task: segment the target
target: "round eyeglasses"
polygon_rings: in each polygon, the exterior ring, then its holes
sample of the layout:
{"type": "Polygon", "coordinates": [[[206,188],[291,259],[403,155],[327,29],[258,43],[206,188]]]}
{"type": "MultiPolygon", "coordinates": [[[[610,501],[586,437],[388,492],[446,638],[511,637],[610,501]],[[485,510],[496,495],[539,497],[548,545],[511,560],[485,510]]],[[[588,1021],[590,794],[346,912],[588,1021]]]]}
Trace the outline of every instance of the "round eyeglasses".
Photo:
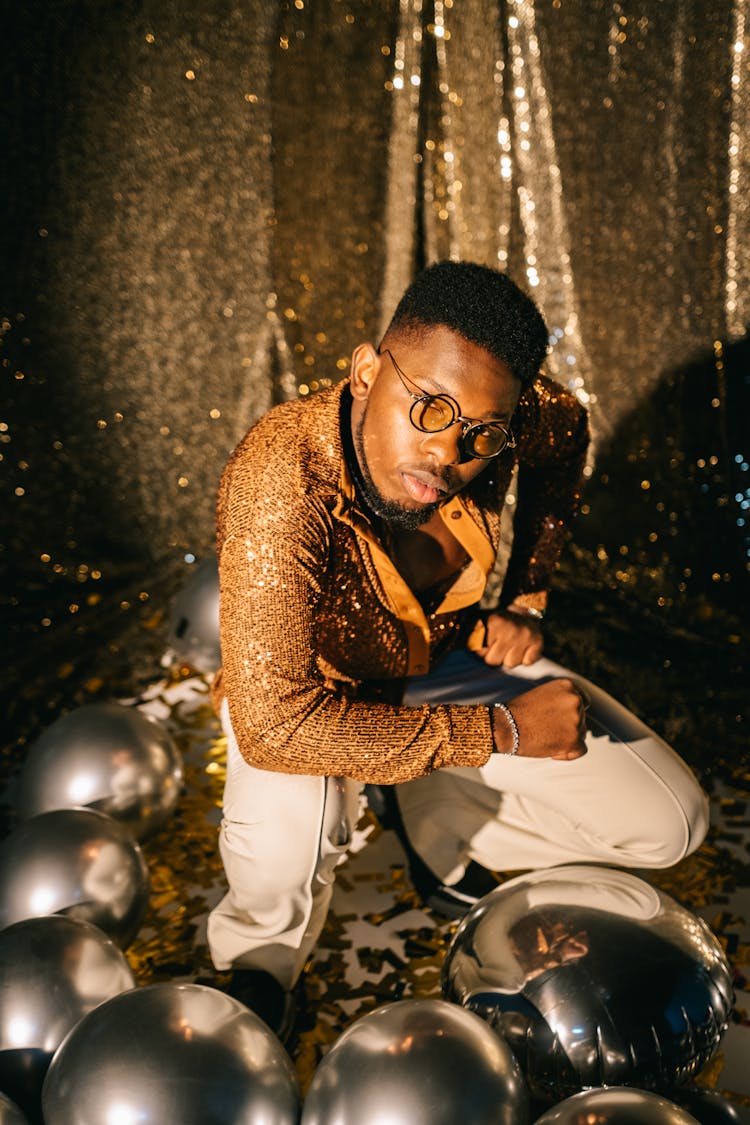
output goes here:
{"type": "Polygon", "coordinates": [[[383,349],[390,359],[405,389],[412,400],[409,415],[411,424],[422,433],[440,433],[458,422],[462,425],[459,447],[463,458],[490,460],[508,448],[515,448],[515,440],[509,427],[497,422],[480,421],[463,417],[457,402],[446,394],[430,394],[422,390],[403,373],[389,349],[383,349]],[[409,382],[419,393],[410,390],[409,382]]]}

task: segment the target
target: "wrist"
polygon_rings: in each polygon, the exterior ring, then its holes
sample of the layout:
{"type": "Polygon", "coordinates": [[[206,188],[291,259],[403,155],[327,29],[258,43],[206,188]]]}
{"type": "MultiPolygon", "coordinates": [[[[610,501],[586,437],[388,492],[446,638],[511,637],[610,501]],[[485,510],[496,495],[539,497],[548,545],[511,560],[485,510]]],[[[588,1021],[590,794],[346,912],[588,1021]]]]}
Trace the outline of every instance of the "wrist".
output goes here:
{"type": "Polygon", "coordinates": [[[536,606],[513,602],[506,607],[506,611],[517,616],[527,617],[540,622],[545,618],[545,610],[536,606]]]}
{"type": "Polygon", "coordinates": [[[513,756],[518,754],[520,746],[520,732],[514,716],[509,707],[503,703],[496,703],[492,705],[493,733],[493,738],[495,745],[495,752],[503,756],[513,756]]]}

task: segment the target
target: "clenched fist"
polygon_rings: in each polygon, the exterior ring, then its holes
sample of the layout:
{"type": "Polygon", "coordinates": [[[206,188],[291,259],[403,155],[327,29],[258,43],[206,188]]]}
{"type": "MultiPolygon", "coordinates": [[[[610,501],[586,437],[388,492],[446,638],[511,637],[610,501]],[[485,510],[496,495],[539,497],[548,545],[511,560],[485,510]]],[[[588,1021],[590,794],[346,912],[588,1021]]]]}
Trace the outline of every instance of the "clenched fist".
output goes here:
{"type": "Polygon", "coordinates": [[[503,665],[507,667],[532,664],[541,657],[543,649],[543,640],[540,623],[532,617],[508,611],[495,611],[487,616],[486,622],[485,645],[477,651],[487,664],[495,666],[503,665]]]}
{"type": "MultiPolygon", "coordinates": [[[[564,761],[577,759],[585,753],[586,709],[582,696],[569,679],[561,678],[546,682],[511,700],[507,704],[515,720],[519,734],[519,757],[548,758],[564,761]]],[[[497,753],[508,753],[513,747],[513,733],[507,718],[499,708],[493,710],[493,735],[497,753]]]]}

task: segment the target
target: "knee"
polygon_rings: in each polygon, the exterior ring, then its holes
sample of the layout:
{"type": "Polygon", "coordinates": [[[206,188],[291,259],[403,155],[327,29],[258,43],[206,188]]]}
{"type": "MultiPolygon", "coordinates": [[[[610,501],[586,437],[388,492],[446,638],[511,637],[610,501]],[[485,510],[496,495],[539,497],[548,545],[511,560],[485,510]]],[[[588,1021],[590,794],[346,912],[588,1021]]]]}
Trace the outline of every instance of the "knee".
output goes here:
{"type": "Polygon", "coordinates": [[[681,853],[673,863],[691,854],[702,844],[706,836],[710,822],[710,813],[708,797],[696,781],[694,791],[689,802],[684,804],[684,812],[687,829],[687,837],[681,853]]]}
{"type": "Polygon", "coordinates": [[[662,804],[660,812],[652,816],[650,825],[646,829],[637,845],[629,865],[657,868],[671,867],[696,851],[705,838],[709,825],[709,804],[707,796],[696,782],[692,791],[682,793],[679,802],[672,793],[662,804]]]}

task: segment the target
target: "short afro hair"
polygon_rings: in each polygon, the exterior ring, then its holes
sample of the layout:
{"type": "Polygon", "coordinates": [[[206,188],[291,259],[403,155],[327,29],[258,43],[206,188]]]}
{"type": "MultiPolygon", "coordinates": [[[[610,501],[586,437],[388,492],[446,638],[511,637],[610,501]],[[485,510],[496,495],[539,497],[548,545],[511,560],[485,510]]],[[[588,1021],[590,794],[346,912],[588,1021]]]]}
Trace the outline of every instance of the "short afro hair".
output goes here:
{"type": "Polygon", "coordinates": [[[502,361],[524,385],[533,382],[546,355],[548,343],[548,329],[536,304],[505,274],[492,268],[465,261],[443,260],[428,267],[418,274],[402,295],[385,335],[393,333],[418,334],[426,328],[445,326],[502,361]]]}

